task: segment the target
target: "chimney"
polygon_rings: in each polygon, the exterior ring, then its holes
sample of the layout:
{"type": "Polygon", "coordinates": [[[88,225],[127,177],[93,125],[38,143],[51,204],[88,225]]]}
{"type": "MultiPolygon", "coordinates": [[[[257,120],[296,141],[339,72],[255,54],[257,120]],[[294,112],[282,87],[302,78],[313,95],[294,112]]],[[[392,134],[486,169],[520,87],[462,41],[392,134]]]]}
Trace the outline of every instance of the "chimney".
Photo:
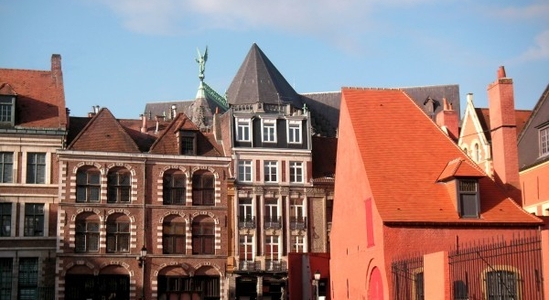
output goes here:
{"type": "Polygon", "coordinates": [[[495,82],[489,85],[487,89],[489,102],[491,142],[494,175],[496,182],[501,183],[518,204],[522,205],[520,186],[518,160],[518,152],[514,98],[513,81],[511,78],[507,78],[504,67],[500,66],[497,72],[497,78],[495,82]]]}
{"type": "Polygon", "coordinates": [[[452,104],[448,102],[446,98],[443,98],[443,110],[439,112],[436,116],[436,124],[440,127],[445,127],[450,137],[456,141],[459,136],[459,120],[457,112],[453,108],[452,104]]]}
{"type": "Polygon", "coordinates": [[[142,125],[140,129],[140,130],[142,133],[146,133],[147,131],[147,118],[145,114],[141,114],[140,116],[142,120],[142,125]]]}
{"type": "Polygon", "coordinates": [[[61,56],[58,54],[53,54],[51,58],[51,70],[53,79],[57,86],[58,85],[62,85],[63,83],[63,79],[61,65],[61,56]]]}

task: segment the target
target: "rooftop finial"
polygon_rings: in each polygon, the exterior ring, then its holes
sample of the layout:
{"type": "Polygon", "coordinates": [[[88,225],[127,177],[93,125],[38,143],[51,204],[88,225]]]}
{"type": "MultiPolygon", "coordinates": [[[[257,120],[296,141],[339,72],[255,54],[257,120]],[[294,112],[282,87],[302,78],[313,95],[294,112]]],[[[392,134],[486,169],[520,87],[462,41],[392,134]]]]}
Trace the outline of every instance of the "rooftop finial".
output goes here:
{"type": "Polygon", "coordinates": [[[204,74],[205,70],[205,66],[208,56],[208,50],[207,45],[205,51],[203,55],[201,54],[199,49],[197,47],[198,56],[196,59],[196,61],[199,65],[199,78],[202,82],[204,80],[205,76],[204,74]]]}

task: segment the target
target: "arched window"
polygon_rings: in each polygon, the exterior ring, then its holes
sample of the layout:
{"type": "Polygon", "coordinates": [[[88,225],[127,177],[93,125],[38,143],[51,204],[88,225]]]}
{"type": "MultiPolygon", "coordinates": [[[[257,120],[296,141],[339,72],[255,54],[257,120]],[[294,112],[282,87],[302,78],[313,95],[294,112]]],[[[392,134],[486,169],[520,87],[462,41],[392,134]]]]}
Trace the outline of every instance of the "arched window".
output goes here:
{"type": "Polygon", "coordinates": [[[131,178],[131,174],[127,169],[123,168],[116,168],[110,170],[108,174],[108,178],[107,183],[108,186],[107,201],[109,203],[126,202],[130,202],[131,178]]]}
{"type": "Polygon", "coordinates": [[[169,216],[164,219],[163,226],[163,254],[185,254],[185,222],[183,218],[179,216],[169,216]]]}
{"type": "Polygon", "coordinates": [[[215,178],[211,172],[207,171],[198,171],[193,174],[192,189],[192,204],[199,206],[213,206],[215,196],[214,192],[215,178]]]}
{"type": "Polygon", "coordinates": [[[129,252],[130,238],[130,220],[126,215],[122,214],[115,214],[110,216],[107,221],[107,230],[106,234],[107,240],[107,252],[112,253],[125,253],[129,252]]]}
{"type": "Polygon", "coordinates": [[[486,272],[485,279],[486,285],[487,299],[519,299],[518,290],[518,278],[517,273],[511,271],[503,270],[494,270],[492,271],[486,272]]]}
{"type": "Polygon", "coordinates": [[[167,205],[180,204],[185,204],[185,194],[186,178],[184,174],[179,170],[171,170],[164,173],[163,182],[163,204],[167,205]]]}
{"type": "Polygon", "coordinates": [[[77,170],[76,189],[76,202],[99,202],[100,198],[100,172],[97,168],[93,167],[83,167],[77,170]]]}
{"type": "Polygon", "coordinates": [[[75,252],[99,252],[99,230],[100,222],[99,218],[96,214],[90,213],[82,213],[77,216],[75,223],[75,252]]]}
{"type": "Polygon", "coordinates": [[[474,148],[474,159],[476,163],[480,162],[480,151],[479,144],[477,143],[475,143],[474,148]]]}
{"type": "Polygon", "coordinates": [[[192,228],[192,254],[215,254],[215,237],[214,233],[215,225],[214,221],[208,216],[200,216],[193,219],[192,228]]]}

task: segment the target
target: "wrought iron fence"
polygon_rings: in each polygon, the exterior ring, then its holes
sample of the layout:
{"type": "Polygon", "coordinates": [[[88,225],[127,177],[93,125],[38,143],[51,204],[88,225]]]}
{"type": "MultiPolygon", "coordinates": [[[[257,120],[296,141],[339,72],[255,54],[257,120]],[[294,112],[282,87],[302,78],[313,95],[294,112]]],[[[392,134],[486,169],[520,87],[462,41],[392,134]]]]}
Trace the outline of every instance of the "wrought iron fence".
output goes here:
{"type": "Polygon", "coordinates": [[[544,300],[542,282],[541,237],[538,231],[532,231],[507,239],[500,237],[495,237],[491,239],[462,245],[458,243],[453,251],[449,252],[449,264],[452,295],[454,300],[470,300],[483,299],[514,300],[519,299],[544,300]]]}
{"type": "Polygon", "coordinates": [[[394,298],[396,300],[423,300],[424,298],[423,260],[423,255],[419,255],[394,261],[393,260],[391,267],[392,271],[394,298]]]}

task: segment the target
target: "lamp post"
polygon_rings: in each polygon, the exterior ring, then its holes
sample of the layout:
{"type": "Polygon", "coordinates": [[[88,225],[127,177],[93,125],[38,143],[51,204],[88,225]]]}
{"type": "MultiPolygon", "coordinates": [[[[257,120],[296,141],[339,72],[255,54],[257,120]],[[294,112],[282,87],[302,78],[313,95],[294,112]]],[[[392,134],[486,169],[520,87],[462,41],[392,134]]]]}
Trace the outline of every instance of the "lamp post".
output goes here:
{"type": "Polygon", "coordinates": [[[138,264],[140,268],[142,268],[142,291],[141,299],[144,300],[145,298],[145,280],[146,262],[147,250],[145,246],[144,244],[140,251],[140,254],[138,258],[138,264]]]}
{"type": "Polygon", "coordinates": [[[315,299],[319,300],[319,281],[321,277],[321,274],[319,270],[318,270],[314,273],[314,277],[315,293],[315,299]]]}

